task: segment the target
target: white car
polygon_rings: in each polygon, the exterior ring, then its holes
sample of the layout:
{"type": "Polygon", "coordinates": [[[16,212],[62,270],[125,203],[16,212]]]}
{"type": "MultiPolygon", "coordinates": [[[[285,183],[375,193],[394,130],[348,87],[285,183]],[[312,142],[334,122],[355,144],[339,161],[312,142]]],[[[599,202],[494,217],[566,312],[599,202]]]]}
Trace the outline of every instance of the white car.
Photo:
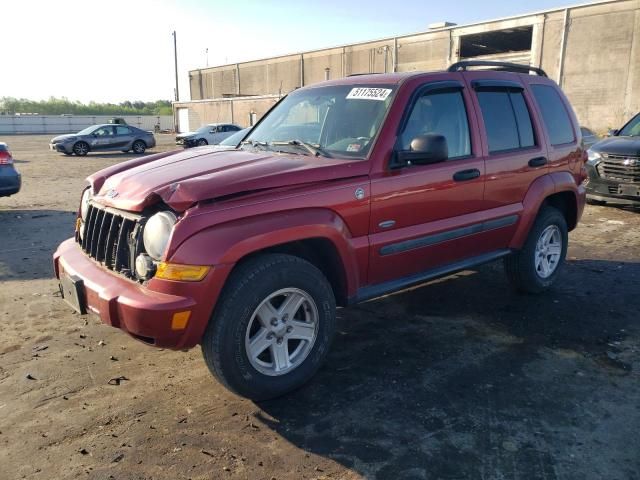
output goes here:
{"type": "Polygon", "coordinates": [[[214,145],[218,144],[223,140],[242,128],[233,124],[214,123],[212,124],[204,125],[194,132],[183,133],[176,136],[176,145],[182,145],[186,148],[208,145],[214,145]]]}

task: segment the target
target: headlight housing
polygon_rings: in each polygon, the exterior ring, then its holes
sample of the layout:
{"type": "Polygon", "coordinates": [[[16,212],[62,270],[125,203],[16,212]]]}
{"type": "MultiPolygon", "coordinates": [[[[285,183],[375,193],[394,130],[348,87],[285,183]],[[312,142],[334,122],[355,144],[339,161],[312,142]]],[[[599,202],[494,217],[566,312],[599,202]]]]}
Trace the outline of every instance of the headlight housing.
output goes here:
{"type": "Polygon", "coordinates": [[[90,187],[83,192],[81,200],[80,211],[80,215],[84,223],[86,221],[89,205],[90,200],[93,195],[92,188],[90,187]]]}
{"type": "Polygon", "coordinates": [[[588,158],[587,163],[593,166],[597,165],[602,159],[602,157],[600,153],[595,151],[591,149],[587,150],[588,158]]]}
{"type": "Polygon", "coordinates": [[[177,218],[174,214],[168,211],[163,211],[151,216],[144,226],[143,239],[144,246],[146,251],[154,260],[159,261],[164,253],[177,218]]]}

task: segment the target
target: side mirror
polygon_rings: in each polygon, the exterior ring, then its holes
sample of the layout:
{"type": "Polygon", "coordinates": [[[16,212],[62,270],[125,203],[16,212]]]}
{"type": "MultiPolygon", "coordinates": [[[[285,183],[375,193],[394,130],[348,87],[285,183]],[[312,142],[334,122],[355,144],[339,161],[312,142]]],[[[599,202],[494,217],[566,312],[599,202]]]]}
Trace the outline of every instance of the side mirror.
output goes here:
{"type": "Polygon", "coordinates": [[[607,136],[609,137],[616,136],[618,135],[619,131],[618,129],[610,129],[608,132],[607,136]]]}
{"type": "Polygon", "coordinates": [[[422,165],[442,162],[448,159],[448,148],[446,139],[443,135],[435,134],[419,135],[412,140],[410,144],[410,150],[403,150],[397,151],[397,160],[402,164],[415,164],[422,165]]]}

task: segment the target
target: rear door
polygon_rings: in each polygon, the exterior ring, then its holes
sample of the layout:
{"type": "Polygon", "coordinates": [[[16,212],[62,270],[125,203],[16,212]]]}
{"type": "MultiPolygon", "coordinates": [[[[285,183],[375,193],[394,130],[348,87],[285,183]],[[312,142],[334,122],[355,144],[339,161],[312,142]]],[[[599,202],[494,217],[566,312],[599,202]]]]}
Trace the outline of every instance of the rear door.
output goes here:
{"type": "Polygon", "coordinates": [[[134,138],[134,133],[129,127],[121,125],[117,125],[115,128],[115,136],[113,144],[113,148],[120,148],[124,149],[130,147],[131,144],[134,138]]]}
{"type": "Polygon", "coordinates": [[[545,136],[535,114],[535,106],[530,93],[517,75],[494,72],[466,72],[465,76],[475,104],[482,135],[485,140],[482,154],[485,159],[486,177],[484,201],[486,209],[502,209],[510,213],[511,224],[507,227],[496,230],[489,240],[495,248],[502,248],[507,246],[515,230],[524,198],[531,184],[539,177],[549,172],[549,162],[545,136]]]}

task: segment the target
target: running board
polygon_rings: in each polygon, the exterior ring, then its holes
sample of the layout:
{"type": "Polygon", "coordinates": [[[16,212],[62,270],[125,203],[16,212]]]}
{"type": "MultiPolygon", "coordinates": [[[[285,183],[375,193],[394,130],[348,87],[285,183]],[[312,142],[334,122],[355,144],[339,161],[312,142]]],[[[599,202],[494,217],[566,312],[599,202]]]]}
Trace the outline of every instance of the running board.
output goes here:
{"type": "Polygon", "coordinates": [[[350,305],[362,302],[379,297],[445,276],[490,262],[505,257],[513,252],[509,249],[500,250],[466,259],[462,261],[446,265],[398,279],[360,288],[355,296],[348,299],[350,305]]]}

